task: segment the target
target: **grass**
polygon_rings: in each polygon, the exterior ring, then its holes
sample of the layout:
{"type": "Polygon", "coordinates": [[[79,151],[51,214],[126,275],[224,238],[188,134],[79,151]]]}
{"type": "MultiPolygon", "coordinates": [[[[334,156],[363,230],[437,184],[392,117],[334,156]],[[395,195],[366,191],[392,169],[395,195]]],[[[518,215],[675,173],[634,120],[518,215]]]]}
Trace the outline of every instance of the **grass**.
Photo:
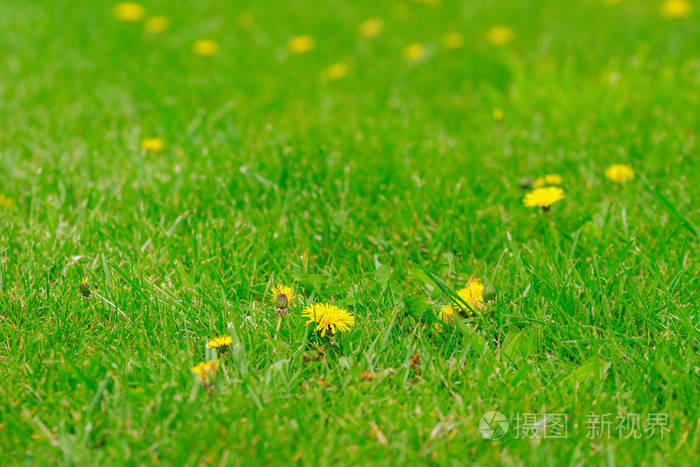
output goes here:
{"type": "Polygon", "coordinates": [[[13,201],[0,208],[0,455],[6,464],[380,464],[698,464],[698,247],[697,140],[700,77],[698,4],[687,18],[668,19],[660,13],[660,2],[544,1],[341,2],[143,1],[148,14],[166,14],[171,24],[163,34],[144,34],[143,23],[118,22],[108,1],[1,0],[0,13],[0,194],[13,201]],[[310,331],[296,307],[280,326],[265,293],[278,281],[293,285],[305,302],[327,301],[351,310],[357,320],[352,330],[327,340],[310,331]],[[496,296],[478,317],[435,330],[436,313],[473,275],[495,288],[496,296]],[[560,173],[567,197],[546,213],[523,206],[520,179],[560,173]],[[197,382],[190,368],[205,358],[206,339],[231,332],[235,342],[211,388],[197,382]],[[565,439],[518,439],[514,426],[527,415],[567,414],[568,435],[565,439]],[[642,430],[657,412],[669,416],[664,437],[618,438],[615,417],[640,413],[642,430]],[[511,430],[500,440],[484,440],[479,430],[480,417],[494,409],[508,416],[511,430]],[[621,186],[604,179],[604,169],[615,161],[632,165],[636,179],[621,186]],[[384,31],[374,39],[358,38],[357,25],[373,15],[384,19],[384,31]],[[287,42],[299,33],[313,36],[316,48],[302,55],[288,54],[287,42]],[[498,46],[485,39],[494,25],[507,25],[516,33],[512,42],[498,46]],[[588,436],[592,415],[610,414],[611,436],[588,436]],[[219,53],[206,58],[192,54],[192,43],[202,37],[218,41],[219,53]],[[324,69],[341,60],[349,65],[347,76],[335,81],[320,79],[324,69]],[[425,43],[425,58],[406,64],[402,49],[413,42],[425,43]],[[85,299],[77,288],[82,277],[129,318],[95,296],[85,299]],[[464,48],[447,50],[440,39],[452,30],[464,34],[464,48]],[[142,139],[162,137],[166,148],[156,153],[140,150],[142,139]]]}

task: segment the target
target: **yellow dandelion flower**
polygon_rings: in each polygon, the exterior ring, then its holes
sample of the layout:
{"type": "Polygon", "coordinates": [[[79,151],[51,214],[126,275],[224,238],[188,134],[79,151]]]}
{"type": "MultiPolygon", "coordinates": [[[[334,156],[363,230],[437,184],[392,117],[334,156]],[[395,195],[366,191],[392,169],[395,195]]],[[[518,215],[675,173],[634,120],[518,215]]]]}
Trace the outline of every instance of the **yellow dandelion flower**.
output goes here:
{"type": "Polygon", "coordinates": [[[0,194],[0,208],[2,208],[6,210],[10,210],[14,208],[14,201],[10,198],[2,194],[0,194]]]}
{"type": "Polygon", "coordinates": [[[469,280],[465,287],[457,291],[457,295],[466,303],[474,309],[480,309],[484,303],[483,294],[484,287],[481,279],[472,276],[469,280]]]}
{"type": "Polygon", "coordinates": [[[154,34],[158,34],[163,32],[167,30],[169,25],[169,21],[167,17],[160,15],[148,18],[145,23],[145,30],[149,33],[154,34]]]}
{"type": "Polygon", "coordinates": [[[114,8],[114,13],[117,18],[122,21],[132,22],[139,21],[144,17],[145,11],[144,7],[140,4],[135,2],[124,2],[117,4],[114,8]]]}
{"type": "Polygon", "coordinates": [[[208,341],[208,347],[211,349],[219,349],[223,350],[232,344],[232,339],[230,335],[225,335],[227,336],[222,336],[213,338],[208,341]]]}
{"type": "Polygon", "coordinates": [[[409,62],[413,62],[417,61],[421,59],[425,56],[426,50],[424,44],[420,43],[413,43],[403,48],[403,56],[405,60],[409,62]]]}
{"type": "Polygon", "coordinates": [[[346,62],[339,62],[333,64],[321,72],[322,79],[327,80],[336,80],[345,77],[348,72],[349,68],[346,62]]]}
{"type": "Polygon", "coordinates": [[[513,30],[509,27],[505,26],[493,26],[489,31],[487,35],[487,39],[494,45],[503,45],[508,43],[513,40],[515,34],[513,30]]]}
{"type": "Polygon", "coordinates": [[[360,36],[370,39],[375,37],[379,35],[383,30],[384,26],[383,19],[376,17],[372,17],[365,20],[359,25],[358,30],[360,36]]]}
{"type": "Polygon", "coordinates": [[[502,121],[504,117],[504,113],[503,112],[500,108],[497,108],[493,110],[492,115],[493,119],[497,121],[502,121]]]}
{"type": "Polygon", "coordinates": [[[288,46],[291,53],[298,54],[302,54],[307,52],[313,49],[315,45],[314,39],[307,35],[301,35],[293,38],[289,41],[288,46]]]}
{"type": "Polygon", "coordinates": [[[610,180],[616,183],[623,184],[633,179],[634,179],[634,172],[632,168],[628,165],[622,164],[613,164],[605,170],[605,176],[610,180]]]}
{"type": "Polygon", "coordinates": [[[686,17],[690,14],[691,10],[691,6],[689,2],[685,0],[666,0],[661,6],[661,11],[664,16],[668,18],[682,18],[686,17]]]}
{"type": "Polygon", "coordinates": [[[555,185],[562,185],[562,179],[560,175],[556,174],[548,174],[543,177],[539,177],[535,180],[533,184],[533,188],[538,188],[546,186],[555,185]]]}
{"type": "MultiPolygon", "coordinates": [[[[472,276],[464,288],[458,290],[457,295],[461,300],[475,310],[482,309],[484,301],[483,292],[484,290],[483,281],[479,278],[472,276]]],[[[444,306],[438,314],[438,318],[446,324],[450,324],[455,318],[457,310],[461,310],[463,306],[462,302],[457,302],[455,306],[451,304],[444,306]]],[[[436,323],[435,328],[441,330],[442,328],[441,323],[436,323]]],[[[468,309],[463,311],[469,314],[474,314],[468,309]]]]}
{"type": "Polygon", "coordinates": [[[316,323],[315,331],[320,331],[323,338],[328,332],[335,334],[337,330],[341,332],[348,331],[355,323],[355,317],[347,311],[332,304],[320,303],[316,303],[308,306],[302,311],[302,316],[308,318],[307,324],[316,323]]]}
{"type": "Polygon", "coordinates": [[[147,138],[142,141],[141,144],[142,149],[151,152],[158,152],[163,149],[165,144],[163,140],[159,138],[155,137],[153,138],[147,138]]]}
{"type": "Polygon", "coordinates": [[[457,32],[451,32],[443,36],[442,41],[444,47],[450,49],[458,49],[463,47],[465,42],[463,35],[457,32]]]}
{"type": "Polygon", "coordinates": [[[194,42],[193,46],[193,50],[194,54],[201,56],[210,56],[214,55],[218,52],[219,48],[219,44],[215,41],[210,39],[199,39],[194,42]]]}
{"type": "Polygon", "coordinates": [[[220,365],[218,360],[211,360],[206,362],[201,362],[199,363],[191,369],[192,371],[197,377],[200,382],[205,383],[214,378],[220,365]]]}
{"type": "Polygon", "coordinates": [[[548,209],[552,205],[565,197],[564,191],[561,188],[549,186],[545,187],[537,188],[527,194],[526,195],[523,200],[524,205],[528,207],[540,207],[544,209],[548,209]]]}
{"type": "Polygon", "coordinates": [[[272,287],[269,292],[270,302],[276,304],[280,296],[284,295],[288,303],[290,303],[298,297],[291,287],[281,284],[277,285],[272,287]]]}

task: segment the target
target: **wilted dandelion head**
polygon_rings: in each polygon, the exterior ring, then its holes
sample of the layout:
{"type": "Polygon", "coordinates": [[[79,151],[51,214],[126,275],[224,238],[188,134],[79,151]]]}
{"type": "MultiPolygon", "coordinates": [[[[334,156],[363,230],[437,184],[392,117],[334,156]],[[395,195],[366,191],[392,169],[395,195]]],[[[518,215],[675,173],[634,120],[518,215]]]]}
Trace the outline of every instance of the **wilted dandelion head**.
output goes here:
{"type": "Polygon", "coordinates": [[[288,47],[290,51],[295,54],[302,54],[307,52],[313,49],[315,44],[314,39],[307,35],[301,35],[292,38],[289,42],[288,47]]]}
{"type": "Polygon", "coordinates": [[[548,174],[542,177],[538,177],[533,184],[533,188],[538,188],[546,186],[555,185],[562,185],[562,179],[560,175],[556,174],[548,174]]]}
{"type": "Polygon", "coordinates": [[[494,45],[503,45],[509,43],[514,37],[514,30],[507,26],[493,26],[489,31],[487,35],[487,39],[494,45]]]}
{"type": "Polygon", "coordinates": [[[116,5],[113,10],[115,15],[119,20],[132,22],[139,21],[144,17],[145,11],[144,7],[140,4],[135,2],[123,2],[116,5]]]}
{"type": "Polygon", "coordinates": [[[451,32],[443,36],[442,41],[445,48],[452,49],[458,49],[464,46],[465,41],[463,35],[457,32],[451,32]]]}
{"type": "Polygon", "coordinates": [[[358,27],[358,31],[361,37],[370,39],[375,37],[379,35],[383,30],[384,24],[382,19],[377,17],[372,17],[363,21],[358,27]]]}
{"type": "Polygon", "coordinates": [[[327,80],[335,80],[340,79],[346,76],[349,68],[346,62],[338,62],[329,66],[329,67],[322,71],[321,75],[322,79],[327,80]]]}
{"type": "Polygon", "coordinates": [[[206,383],[210,381],[215,377],[220,364],[218,360],[210,360],[206,362],[201,362],[196,365],[191,369],[201,383],[206,383]]]}
{"type": "Polygon", "coordinates": [[[193,50],[194,54],[201,56],[211,56],[217,53],[219,49],[219,45],[216,41],[209,39],[199,39],[194,42],[193,46],[193,50]]]}
{"type": "Polygon", "coordinates": [[[537,188],[526,194],[523,200],[523,204],[528,207],[540,207],[545,209],[564,198],[565,196],[564,192],[561,188],[549,186],[545,187],[537,188]]]}
{"type": "Polygon", "coordinates": [[[232,339],[230,335],[222,336],[213,338],[208,341],[208,347],[211,349],[224,349],[231,345],[232,339]]]}
{"type": "Polygon", "coordinates": [[[151,152],[158,152],[163,149],[165,144],[163,140],[159,138],[155,137],[153,138],[147,138],[142,141],[141,144],[142,149],[151,152]]]}
{"type": "Polygon", "coordinates": [[[666,0],[661,6],[661,11],[664,16],[670,18],[682,18],[687,17],[690,13],[692,9],[690,3],[686,0],[666,0]]]}
{"type": "Polygon", "coordinates": [[[410,62],[414,62],[419,60],[424,57],[426,52],[425,45],[421,43],[413,43],[403,48],[403,56],[406,61],[410,62]]]}
{"type": "Polygon", "coordinates": [[[14,201],[10,198],[2,194],[0,194],[0,208],[2,208],[6,210],[10,210],[14,208],[14,201]]]}
{"type": "Polygon", "coordinates": [[[293,289],[291,287],[281,284],[272,287],[269,292],[269,298],[271,303],[277,305],[279,301],[281,296],[285,296],[284,297],[288,304],[295,300],[297,296],[293,289]]]}
{"type": "Polygon", "coordinates": [[[614,164],[605,169],[605,176],[610,180],[616,183],[623,184],[634,179],[634,172],[632,168],[628,165],[624,164],[614,164]]]}
{"type": "Polygon", "coordinates": [[[145,28],[146,32],[153,34],[158,34],[166,31],[169,25],[169,21],[167,17],[161,15],[159,16],[154,16],[147,19],[145,23],[145,28]]]}
{"type": "Polygon", "coordinates": [[[307,324],[312,323],[316,323],[315,331],[319,331],[323,337],[328,333],[334,334],[338,331],[341,332],[348,331],[355,323],[355,317],[346,310],[331,304],[321,303],[316,303],[308,306],[302,311],[302,316],[308,318],[307,324]]]}

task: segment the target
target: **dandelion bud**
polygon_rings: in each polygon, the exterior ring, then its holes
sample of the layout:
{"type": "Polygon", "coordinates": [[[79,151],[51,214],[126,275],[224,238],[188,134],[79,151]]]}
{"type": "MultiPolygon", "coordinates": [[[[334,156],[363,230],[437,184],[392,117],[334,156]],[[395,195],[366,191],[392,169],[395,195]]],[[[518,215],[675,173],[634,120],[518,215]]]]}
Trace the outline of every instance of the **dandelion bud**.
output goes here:
{"type": "Polygon", "coordinates": [[[533,186],[533,180],[529,177],[523,177],[519,182],[519,187],[524,190],[528,190],[532,188],[533,186]]]}
{"type": "Polygon", "coordinates": [[[496,290],[493,285],[489,284],[484,287],[482,295],[484,300],[484,301],[489,302],[494,300],[496,296],[496,290]]]}
{"type": "Polygon", "coordinates": [[[79,289],[81,293],[84,297],[89,297],[91,292],[90,289],[88,282],[88,277],[83,277],[85,278],[82,278],[79,284],[79,289]]]}

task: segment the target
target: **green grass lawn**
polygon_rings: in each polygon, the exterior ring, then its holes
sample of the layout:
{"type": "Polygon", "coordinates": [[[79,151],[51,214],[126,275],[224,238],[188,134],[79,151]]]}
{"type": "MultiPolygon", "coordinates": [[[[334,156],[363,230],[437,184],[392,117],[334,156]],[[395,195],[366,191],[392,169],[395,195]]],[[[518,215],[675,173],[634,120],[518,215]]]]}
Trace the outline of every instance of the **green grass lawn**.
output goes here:
{"type": "Polygon", "coordinates": [[[698,314],[698,130],[700,126],[700,2],[625,0],[436,0],[144,1],[127,22],[115,17],[115,1],[0,0],[0,464],[81,465],[345,465],[481,464],[550,465],[699,465],[700,324],[698,314]],[[307,304],[333,303],[355,316],[350,329],[323,336],[301,314],[307,304]],[[523,181],[558,173],[565,197],[546,211],[524,206],[523,181]],[[298,295],[279,324],[269,292],[277,283],[290,286],[298,295]],[[506,415],[508,431],[491,435],[479,422],[492,410],[506,415]],[[484,303],[456,301],[456,290],[484,281],[484,303]],[[616,162],[632,167],[635,178],[623,184],[606,179],[605,169],[616,162]],[[209,338],[230,335],[234,342],[225,353],[206,350],[209,338]],[[191,367],[216,357],[217,373],[197,379],[191,367]],[[443,322],[437,315],[450,302],[457,314],[443,322]],[[85,276],[92,293],[84,298],[78,285],[85,276]]]}

